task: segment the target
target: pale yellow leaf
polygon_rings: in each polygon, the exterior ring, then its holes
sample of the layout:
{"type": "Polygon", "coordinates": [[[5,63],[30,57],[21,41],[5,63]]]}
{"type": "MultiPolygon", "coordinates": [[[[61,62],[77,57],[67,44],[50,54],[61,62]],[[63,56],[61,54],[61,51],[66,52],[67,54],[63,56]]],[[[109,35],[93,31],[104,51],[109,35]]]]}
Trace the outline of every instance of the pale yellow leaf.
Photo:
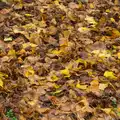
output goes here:
{"type": "Polygon", "coordinates": [[[89,28],[85,27],[82,27],[78,28],[78,31],[82,33],[87,33],[91,30],[89,28]]]}
{"type": "Polygon", "coordinates": [[[93,17],[89,16],[86,16],[85,20],[90,24],[92,24],[93,28],[94,27],[98,24],[93,17]]]}
{"type": "Polygon", "coordinates": [[[100,83],[99,85],[99,89],[102,90],[104,90],[107,86],[108,88],[108,86],[107,82],[106,84],[104,83],[100,83]]]}

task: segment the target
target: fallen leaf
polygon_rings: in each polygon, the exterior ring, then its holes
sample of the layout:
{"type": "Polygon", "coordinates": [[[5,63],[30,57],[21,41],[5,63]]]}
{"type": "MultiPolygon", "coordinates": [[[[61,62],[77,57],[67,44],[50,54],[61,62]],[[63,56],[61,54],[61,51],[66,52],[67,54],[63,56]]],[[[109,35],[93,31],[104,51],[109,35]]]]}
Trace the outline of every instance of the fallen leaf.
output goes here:
{"type": "Polygon", "coordinates": [[[1,78],[0,79],[0,87],[3,87],[3,82],[1,78]]]}
{"type": "Polygon", "coordinates": [[[87,89],[87,85],[82,85],[78,83],[76,84],[76,88],[83,89],[81,90],[86,90],[87,89]]]}
{"type": "Polygon", "coordinates": [[[13,56],[17,55],[16,54],[15,50],[11,49],[10,51],[9,49],[8,55],[13,56]]]}
{"type": "Polygon", "coordinates": [[[78,31],[82,33],[88,33],[90,30],[90,28],[85,27],[82,27],[78,28],[78,31]]]}
{"type": "Polygon", "coordinates": [[[105,71],[104,74],[105,77],[108,78],[113,79],[117,79],[117,78],[112,71],[105,71]]]}
{"type": "Polygon", "coordinates": [[[118,53],[117,54],[118,59],[120,59],[120,52],[118,53]]]}
{"type": "Polygon", "coordinates": [[[6,42],[12,41],[14,39],[11,37],[5,37],[4,40],[6,42]]]}
{"type": "Polygon", "coordinates": [[[64,69],[59,72],[64,75],[66,76],[64,77],[70,77],[70,74],[68,69],[64,69]]]}
{"type": "Polygon", "coordinates": [[[94,4],[92,3],[90,3],[90,8],[93,9],[94,8],[94,4]]]}
{"type": "Polygon", "coordinates": [[[88,16],[87,15],[85,19],[89,24],[93,24],[90,26],[94,27],[98,24],[94,19],[93,17],[88,16]]]}
{"type": "Polygon", "coordinates": [[[100,83],[99,85],[99,89],[102,90],[104,90],[107,86],[108,88],[108,86],[107,82],[106,84],[104,83],[100,83]]]}
{"type": "Polygon", "coordinates": [[[111,114],[109,113],[113,110],[110,108],[105,108],[100,110],[104,111],[106,114],[111,114]]]}
{"type": "Polygon", "coordinates": [[[25,77],[33,76],[35,73],[32,67],[30,66],[26,68],[24,73],[25,77]]]}

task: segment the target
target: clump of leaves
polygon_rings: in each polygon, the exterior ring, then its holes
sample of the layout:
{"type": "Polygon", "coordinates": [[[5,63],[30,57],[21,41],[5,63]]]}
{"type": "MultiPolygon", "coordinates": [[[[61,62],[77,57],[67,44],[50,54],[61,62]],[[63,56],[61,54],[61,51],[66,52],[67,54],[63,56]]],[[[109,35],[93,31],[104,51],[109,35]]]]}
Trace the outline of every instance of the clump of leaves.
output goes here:
{"type": "Polygon", "coordinates": [[[12,109],[10,109],[6,112],[6,116],[11,120],[17,120],[16,116],[14,114],[12,109]]]}

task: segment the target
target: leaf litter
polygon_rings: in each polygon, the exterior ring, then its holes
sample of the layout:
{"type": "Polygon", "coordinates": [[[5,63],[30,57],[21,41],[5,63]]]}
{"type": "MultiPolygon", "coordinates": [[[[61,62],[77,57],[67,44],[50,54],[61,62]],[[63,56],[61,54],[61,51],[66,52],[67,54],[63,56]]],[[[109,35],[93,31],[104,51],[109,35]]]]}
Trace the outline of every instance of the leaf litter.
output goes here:
{"type": "Polygon", "coordinates": [[[116,120],[120,119],[120,64],[120,12],[120,2],[117,0],[110,1],[102,0],[59,0],[1,0],[0,3],[0,73],[0,120],[7,120],[60,120],[116,120]]]}

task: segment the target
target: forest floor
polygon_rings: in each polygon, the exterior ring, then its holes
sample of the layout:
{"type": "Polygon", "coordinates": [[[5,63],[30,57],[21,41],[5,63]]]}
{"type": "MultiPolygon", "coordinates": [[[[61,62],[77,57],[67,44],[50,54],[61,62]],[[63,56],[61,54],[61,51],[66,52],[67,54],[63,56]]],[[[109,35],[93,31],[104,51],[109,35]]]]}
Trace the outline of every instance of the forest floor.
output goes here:
{"type": "Polygon", "coordinates": [[[0,120],[119,120],[120,118],[120,4],[118,0],[113,1],[107,0],[30,0],[15,0],[15,2],[0,2],[0,120]]]}

